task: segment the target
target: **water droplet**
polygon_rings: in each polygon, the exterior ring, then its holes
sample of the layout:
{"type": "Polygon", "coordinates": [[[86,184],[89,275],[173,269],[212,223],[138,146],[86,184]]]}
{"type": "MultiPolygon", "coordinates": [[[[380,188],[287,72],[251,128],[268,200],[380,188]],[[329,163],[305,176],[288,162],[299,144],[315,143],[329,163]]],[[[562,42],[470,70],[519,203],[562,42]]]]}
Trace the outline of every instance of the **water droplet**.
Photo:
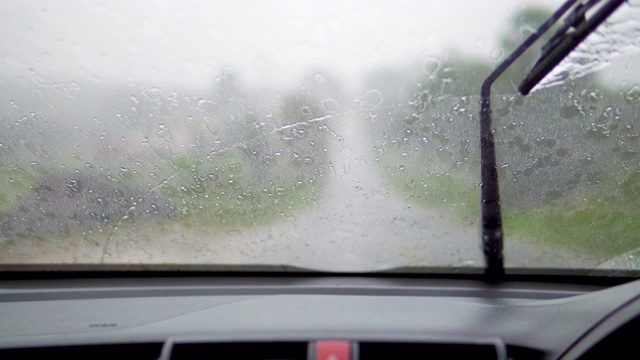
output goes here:
{"type": "Polygon", "coordinates": [[[127,179],[132,179],[133,175],[126,167],[121,167],[120,169],[120,173],[119,173],[122,178],[127,179]]]}
{"type": "Polygon", "coordinates": [[[298,138],[303,139],[307,137],[308,135],[308,131],[302,128],[296,128],[294,131],[295,136],[298,138]]]}
{"type": "Polygon", "coordinates": [[[370,90],[365,93],[365,100],[369,106],[373,107],[377,107],[382,101],[382,95],[378,90],[374,89],[370,90]]]}
{"type": "Polygon", "coordinates": [[[321,84],[325,82],[325,80],[323,76],[319,73],[317,74],[316,74],[314,78],[315,78],[315,81],[319,84],[321,84]]]}
{"type": "Polygon", "coordinates": [[[349,147],[343,147],[341,150],[342,155],[347,156],[353,155],[352,154],[353,152],[351,148],[349,147]]]}
{"type": "Polygon", "coordinates": [[[556,140],[554,139],[550,139],[543,137],[536,139],[536,144],[550,149],[554,147],[556,144],[556,140]]]}
{"type": "Polygon", "coordinates": [[[301,111],[302,115],[309,116],[311,115],[311,111],[309,107],[307,106],[303,106],[300,110],[300,113],[301,111]]]}
{"type": "Polygon", "coordinates": [[[569,149],[563,147],[557,150],[556,153],[559,157],[565,157],[567,156],[571,153],[569,149]]]}
{"type": "Polygon", "coordinates": [[[556,200],[562,198],[563,194],[561,191],[557,190],[552,190],[548,192],[547,191],[546,198],[549,200],[556,200]]]}
{"type": "Polygon", "coordinates": [[[497,47],[492,50],[490,56],[492,60],[498,60],[503,56],[503,52],[502,48],[497,47]]]}
{"type": "Polygon", "coordinates": [[[440,64],[439,60],[432,58],[428,57],[430,58],[426,58],[423,62],[423,66],[424,72],[428,75],[430,75],[434,73],[438,68],[440,64]]]}
{"type": "Polygon", "coordinates": [[[72,197],[81,192],[82,190],[82,186],[80,182],[74,179],[71,179],[66,183],[67,189],[65,192],[66,196],[72,197]]]}
{"type": "Polygon", "coordinates": [[[334,99],[328,98],[323,101],[322,100],[322,105],[325,111],[332,113],[336,112],[338,108],[338,104],[334,99]]]}
{"type": "Polygon", "coordinates": [[[627,161],[633,159],[637,154],[635,150],[632,149],[628,149],[624,151],[620,154],[622,160],[627,161]]]}
{"type": "Polygon", "coordinates": [[[268,165],[274,165],[278,162],[277,161],[276,157],[270,154],[264,154],[263,157],[263,162],[268,165]]]}
{"type": "Polygon", "coordinates": [[[574,105],[569,105],[567,106],[563,106],[560,111],[560,115],[564,118],[566,119],[570,119],[575,117],[581,114],[580,109],[574,105]]]}
{"type": "Polygon", "coordinates": [[[189,188],[195,193],[201,194],[203,193],[207,190],[206,189],[200,182],[197,183],[189,186],[189,188]]]}
{"type": "Polygon", "coordinates": [[[637,86],[633,86],[627,93],[626,96],[626,100],[631,103],[638,103],[640,100],[640,87],[636,85],[637,86]]]}
{"type": "Polygon", "coordinates": [[[213,113],[217,111],[218,109],[216,105],[213,101],[206,99],[203,99],[199,100],[196,106],[196,110],[203,111],[207,113],[213,113]]]}

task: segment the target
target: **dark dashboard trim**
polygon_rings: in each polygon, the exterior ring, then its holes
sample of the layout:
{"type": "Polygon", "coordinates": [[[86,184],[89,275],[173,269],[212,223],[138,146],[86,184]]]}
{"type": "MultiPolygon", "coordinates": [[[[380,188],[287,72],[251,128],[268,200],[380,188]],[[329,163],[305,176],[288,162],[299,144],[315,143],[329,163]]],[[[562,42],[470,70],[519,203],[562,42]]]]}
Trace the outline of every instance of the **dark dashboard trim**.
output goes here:
{"type": "Polygon", "coordinates": [[[605,339],[609,335],[629,322],[640,314],[640,294],[629,300],[612,311],[595,324],[570,346],[564,353],[558,357],[562,360],[569,360],[578,359],[596,345],[605,339]]]}
{"type": "Polygon", "coordinates": [[[256,276],[240,276],[236,274],[224,276],[197,276],[191,275],[159,277],[140,274],[128,274],[132,277],[83,277],[73,278],[61,277],[43,278],[38,276],[23,278],[11,278],[0,280],[0,303],[16,302],[98,299],[169,297],[194,296],[239,296],[290,295],[394,296],[417,297],[447,297],[493,299],[522,299],[543,300],[558,299],[581,295],[605,289],[613,285],[596,285],[592,284],[513,281],[496,284],[465,278],[426,278],[404,277],[333,276],[333,274],[321,276],[280,276],[276,274],[256,276]]]}
{"type": "MultiPolygon", "coordinates": [[[[0,281],[15,280],[49,280],[72,279],[121,279],[142,278],[146,279],[163,278],[212,278],[308,278],[346,278],[397,279],[467,280],[488,283],[481,269],[464,269],[424,268],[424,272],[412,269],[377,272],[321,272],[270,266],[260,267],[231,267],[220,269],[208,269],[197,266],[188,266],[168,269],[163,266],[156,267],[151,266],[146,269],[138,269],[127,266],[69,266],[57,265],[53,267],[42,265],[0,265],[0,281]]],[[[637,271],[624,271],[594,270],[590,271],[566,269],[532,269],[508,269],[503,279],[502,283],[515,282],[588,285],[605,287],[621,285],[639,279],[637,271]]]]}

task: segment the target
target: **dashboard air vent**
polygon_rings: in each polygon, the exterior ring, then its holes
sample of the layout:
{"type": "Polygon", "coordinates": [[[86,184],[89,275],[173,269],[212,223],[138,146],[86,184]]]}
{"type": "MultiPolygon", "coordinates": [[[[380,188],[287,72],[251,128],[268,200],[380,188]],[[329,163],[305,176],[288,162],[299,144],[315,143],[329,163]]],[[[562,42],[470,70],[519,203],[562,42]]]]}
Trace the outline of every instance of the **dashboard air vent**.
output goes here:
{"type": "Polygon", "coordinates": [[[171,350],[170,360],[224,359],[229,360],[263,360],[267,359],[298,360],[305,360],[307,356],[307,342],[229,342],[225,343],[182,343],[174,344],[171,350]]]}
{"type": "Polygon", "coordinates": [[[359,360],[377,360],[400,359],[404,360],[433,359],[478,359],[495,360],[504,358],[504,351],[502,351],[494,344],[476,344],[444,343],[407,343],[363,342],[359,344],[359,360]]]}

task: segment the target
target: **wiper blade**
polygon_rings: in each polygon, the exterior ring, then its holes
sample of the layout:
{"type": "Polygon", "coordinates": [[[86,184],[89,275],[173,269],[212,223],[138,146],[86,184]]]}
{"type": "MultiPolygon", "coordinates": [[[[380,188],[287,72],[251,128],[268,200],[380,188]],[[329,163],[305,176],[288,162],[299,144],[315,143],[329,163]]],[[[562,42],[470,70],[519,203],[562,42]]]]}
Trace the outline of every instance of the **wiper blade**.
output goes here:
{"type": "Polygon", "coordinates": [[[499,281],[504,275],[503,240],[502,223],[495,150],[495,142],[493,137],[490,99],[491,95],[491,86],[500,75],[532,45],[577,1],[569,0],[546,21],[532,34],[511,54],[484,80],[481,90],[480,129],[481,161],[481,205],[482,227],[482,246],[485,259],[485,274],[488,281],[495,282],[499,281]]]}
{"type": "Polygon", "coordinates": [[[584,3],[579,3],[570,14],[566,17],[563,25],[541,49],[541,55],[530,72],[524,79],[518,87],[520,93],[525,96],[541,81],[590,34],[616,10],[625,0],[590,0],[584,3]],[[587,19],[587,12],[593,9],[597,9],[596,12],[587,19]]]}
{"type": "Polygon", "coordinates": [[[568,0],[493,71],[484,81],[481,88],[480,130],[481,160],[481,205],[482,227],[482,246],[485,259],[485,275],[487,280],[491,282],[501,281],[505,274],[504,265],[502,221],[498,177],[495,149],[495,142],[492,130],[492,122],[490,98],[492,85],[499,76],[528,49],[566,13],[573,8],[562,27],[543,48],[541,57],[519,87],[520,93],[525,96],[583,40],[592,32],[626,0],[590,0],[584,1],[568,0]],[[596,13],[587,19],[587,12],[593,9],[597,9],[596,13]]]}

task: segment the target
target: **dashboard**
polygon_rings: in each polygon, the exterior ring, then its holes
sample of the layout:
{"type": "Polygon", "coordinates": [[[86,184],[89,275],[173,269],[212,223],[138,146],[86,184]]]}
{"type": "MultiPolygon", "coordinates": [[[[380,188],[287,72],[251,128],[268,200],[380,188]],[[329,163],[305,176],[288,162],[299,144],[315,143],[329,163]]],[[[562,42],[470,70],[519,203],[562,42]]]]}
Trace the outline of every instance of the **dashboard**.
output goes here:
{"type": "Polygon", "coordinates": [[[640,281],[618,280],[590,281],[559,277],[544,279],[512,278],[498,284],[485,283],[481,278],[461,276],[437,277],[341,274],[153,274],[85,274],[78,276],[4,276],[0,284],[0,359],[26,359],[47,357],[76,358],[199,359],[301,359],[327,360],[449,358],[505,359],[553,359],[634,358],[634,340],[640,329],[640,281]]]}

